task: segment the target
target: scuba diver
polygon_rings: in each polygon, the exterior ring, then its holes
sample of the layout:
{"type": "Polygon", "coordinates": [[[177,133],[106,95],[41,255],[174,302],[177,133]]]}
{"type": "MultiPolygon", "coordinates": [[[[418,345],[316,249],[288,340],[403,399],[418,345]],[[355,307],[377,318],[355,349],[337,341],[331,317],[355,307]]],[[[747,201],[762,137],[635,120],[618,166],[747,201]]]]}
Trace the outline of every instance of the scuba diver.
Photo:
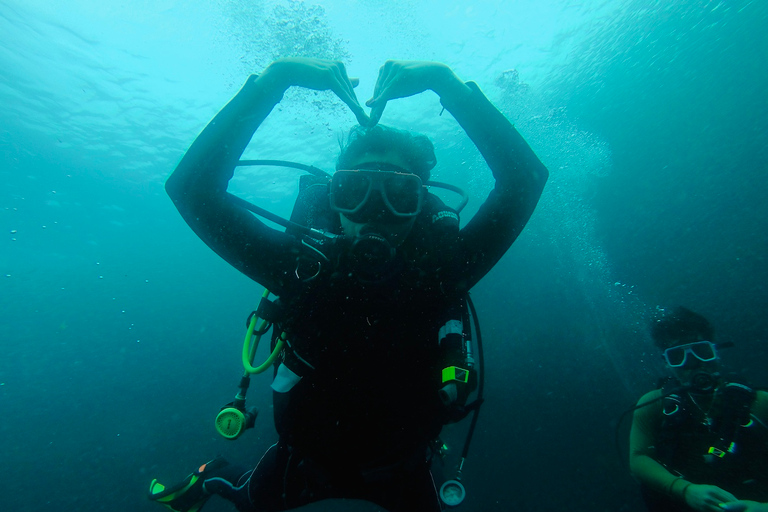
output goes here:
{"type": "Polygon", "coordinates": [[[647,509],[653,512],[690,511],[768,512],[768,393],[724,377],[719,352],[720,348],[731,347],[732,343],[714,343],[714,330],[706,318],[684,307],[679,307],[652,324],[651,335],[674,377],[663,380],[660,388],[649,392],[640,399],[635,410],[630,436],[630,473],[639,481],[647,509]]]}
{"type": "Polygon", "coordinates": [[[291,509],[324,499],[343,498],[367,500],[394,512],[442,510],[429,465],[442,426],[466,415],[462,408],[477,379],[465,346],[467,293],[503,256],[531,217],[549,173],[515,128],[485,97],[475,82],[462,82],[446,64],[417,61],[388,61],[381,67],[367,115],[353,91],[359,80],[349,78],[342,62],[305,58],[287,58],[270,63],[261,74],[249,76],[243,87],[198,136],[168,180],[165,188],[185,221],[208,246],[237,269],[278,297],[268,308],[278,354],[272,386],[275,424],[279,439],[253,468],[215,458],[172,487],[153,480],[148,497],[178,512],[199,510],[213,493],[233,502],[240,511],[271,511],[291,509]],[[273,230],[252,214],[246,204],[226,192],[250,138],[290,87],[333,91],[359,120],[340,152],[333,177],[301,187],[287,231],[273,230]],[[441,103],[474,142],[493,173],[496,185],[475,216],[461,229],[458,214],[426,189],[437,158],[429,138],[377,124],[388,101],[429,91],[437,93],[441,103]],[[312,238],[296,226],[310,228],[316,235],[312,238]]]}

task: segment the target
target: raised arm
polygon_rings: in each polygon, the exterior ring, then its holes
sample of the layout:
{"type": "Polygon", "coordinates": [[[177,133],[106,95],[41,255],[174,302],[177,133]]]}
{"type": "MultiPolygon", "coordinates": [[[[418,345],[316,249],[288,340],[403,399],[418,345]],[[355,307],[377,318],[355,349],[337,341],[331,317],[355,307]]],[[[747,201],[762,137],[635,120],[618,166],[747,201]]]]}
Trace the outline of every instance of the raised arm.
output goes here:
{"type": "Polygon", "coordinates": [[[460,232],[466,268],[463,274],[468,288],[474,286],[501,258],[520,234],[536,207],[548,177],[548,171],[514,127],[485,97],[475,83],[468,81],[467,86],[473,91],[470,95],[455,99],[451,98],[441,100],[442,104],[456,119],[477,147],[489,166],[495,179],[494,188],[476,214],[460,232]]]}
{"type": "Polygon", "coordinates": [[[226,189],[240,157],[255,132],[289,87],[297,86],[318,90],[331,90],[348,105],[361,123],[368,124],[368,119],[353,92],[353,81],[347,77],[343,63],[313,59],[292,58],[273,62],[259,75],[250,76],[239,92],[213,119],[193,143],[167,182],[166,189],[185,221],[206,244],[237,269],[278,294],[284,289],[291,272],[298,244],[291,236],[268,227],[247,211],[229,201],[226,195],[226,189]]]}
{"type": "Polygon", "coordinates": [[[371,118],[378,121],[387,100],[413,95],[429,89],[438,94],[442,104],[454,117],[477,147],[489,166],[496,181],[494,189],[474,217],[461,231],[461,246],[464,253],[459,257],[465,265],[461,272],[465,287],[470,289],[497,263],[521,232],[534,210],[548,177],[548,171],[510,122],[489,102],[474,82],[463,83],[446,65],[432,62],[389,61],[381,69],[373,98],[366,103],[372,107],[371,118]]]}

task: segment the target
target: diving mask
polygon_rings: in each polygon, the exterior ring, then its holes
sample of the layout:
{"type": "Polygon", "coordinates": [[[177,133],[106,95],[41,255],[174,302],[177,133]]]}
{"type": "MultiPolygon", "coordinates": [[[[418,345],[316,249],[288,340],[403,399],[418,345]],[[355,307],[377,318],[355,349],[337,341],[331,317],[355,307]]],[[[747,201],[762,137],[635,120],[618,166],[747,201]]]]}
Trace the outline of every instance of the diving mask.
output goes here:
{"type": "Polygon", "coordinates": [[[709,341],[698,341],[691,343],[685,344],[668,348],[664,351],[663,356],[668,365],[673,368],[681,367],[685,365],[689,354],[702,362],[709,362],[718,359],[717,345],[709,341]]]}
{"type": "Polygon", "coordinates": [[[339,170],[334,173],[330,186],[330,206],[333,211],[343,214],[353,222],[364,223],[376,220],[380,221],[403,222],[418,216],[422,209],[423,195],[423,186],[421,178],[415,174],[395,171],[358,169],[359,170],[339,170]]]}

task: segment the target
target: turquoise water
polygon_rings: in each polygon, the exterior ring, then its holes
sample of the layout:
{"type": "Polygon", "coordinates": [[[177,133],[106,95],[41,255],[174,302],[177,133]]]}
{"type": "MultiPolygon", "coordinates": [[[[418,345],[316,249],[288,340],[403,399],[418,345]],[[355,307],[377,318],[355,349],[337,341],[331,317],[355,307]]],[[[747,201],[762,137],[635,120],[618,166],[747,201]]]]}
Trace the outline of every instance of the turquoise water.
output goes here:
{"type": "MultiPolygon", "coordinates": [[[[234,444],[215,438],[212,418],[235,391],[244,321],[262,290],[212,254],[181,220],[161,187],[195,136],[247,78],[277,57],[295,54],[340,59],[360,82],[357,92],[361,102],[369,98],[380,66],[388,58],[440,60],[466,80],[473,80],[514,123],[552,173],[536,213],[518,242],[474,291],[487,345],[487,400],[464,473],[469,495],[462,510],[640,510],[635,486],[615,456],[612,431],[619,414],[662,375],[661,360],[652,350],[644,326],[661,309],[683,304],[710,317],[722,339],[738,345],[724,360],[759,384],[766,384],[766,262],[768,139],[767,4],[757,1],[452,2],[416,1],[283,2],[195,1],[126,2],[81,0],[54,6],[43,0],[0,1],[0,354],[0,448],[5,464],[0,510],[156,510],[142,496],[151,477],[178,478],[217,453],[254,463],[274,438],[266,379],[256,380],[249,399],[263,410],[256,429],[234,444]]],[[[245,157],[282,158],[331,169],[340,136],[355,119],[331,94],[292,90],[256,135],[245,157]]],[[[430,93],[389,104],[381,122],[425,133],[434,140],[439,162],[433,176],[466,188],[471,196],[463,221],[470,217],[492,186],[492,179],[475,148],[430,93]]],[[[232,181],[234,192],[286,216],[297,192],[297,173],[273,168],[249,168],[232,181]]],[[[464,425],[446,431],[458,447],[464,425]]],[[[206,510],[230,510],[212,501],[206,510]]]]}

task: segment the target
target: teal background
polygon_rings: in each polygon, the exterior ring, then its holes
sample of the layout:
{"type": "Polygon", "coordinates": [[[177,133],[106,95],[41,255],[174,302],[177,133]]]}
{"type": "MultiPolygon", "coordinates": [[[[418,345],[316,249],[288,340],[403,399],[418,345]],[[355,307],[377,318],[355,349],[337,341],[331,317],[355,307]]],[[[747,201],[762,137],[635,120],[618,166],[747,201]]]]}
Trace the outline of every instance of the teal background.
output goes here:
{"type": "MultiPolygon", "coordinates": [[[[276,58],[297,54],[342,60],[360,83],[357,92],[362,103],[370,97],[379,68],[387,58],[445,61],[463,80],[473,80],[514,123],[552,173],[535,215],[516,244],[473,292],[483,328],[487,359],[486,400],[463,476],[469,495],[459,511],[558,510],[641,511],[636,485],[616,453],[614,435],[619,416],[665,373],[645,326],[664,309],[684,304],[710,318],[720,339],[738,346],[722,355],[729,367],[757,384],[766,385],[767,179],[768,4],[758,1],[494,1],[478,3],[461,1],[154,1],[76,0],[55,5],[43,0],[0,0],[0,451],[3,455],[0,510],[159,510],[143,496],[152,477],[173,482],[216,454],[253,464],[274,440],[267,376],[256,378],[248,400],[263,411],[255,429],[235,443],[218,438],[211,425],[216,412],[235,392],[244,322],[262,290],[207,249],[183,222],[162,189],[164,181],[199,132],[248,77],[276,58]]],[[[332,169],[339,138],[356,120],[332,94],[292,90],[258,133],[244,156],[287,159],[332,169]]],[[[431,92],[389,104],[381,122],[429,135],[439,156],[434,178],[464,187],[472,197],[462,220],[468,220],[492,187],[492,178],[475,148],[431,92]]],[[[299,175],[283,168],[243,168],[232,183],[233,192],[285,216],[291,211],[299,175]]],[[[438,474],[451,475],[467,424],[446,428],[446,438],[454,450],[438,474]]],[[[360,503],[320,503],[308,510],[376,510],[360,503]]],[[[205,510],[232,510],[223,502],[211,501],[205,510]]]]}

